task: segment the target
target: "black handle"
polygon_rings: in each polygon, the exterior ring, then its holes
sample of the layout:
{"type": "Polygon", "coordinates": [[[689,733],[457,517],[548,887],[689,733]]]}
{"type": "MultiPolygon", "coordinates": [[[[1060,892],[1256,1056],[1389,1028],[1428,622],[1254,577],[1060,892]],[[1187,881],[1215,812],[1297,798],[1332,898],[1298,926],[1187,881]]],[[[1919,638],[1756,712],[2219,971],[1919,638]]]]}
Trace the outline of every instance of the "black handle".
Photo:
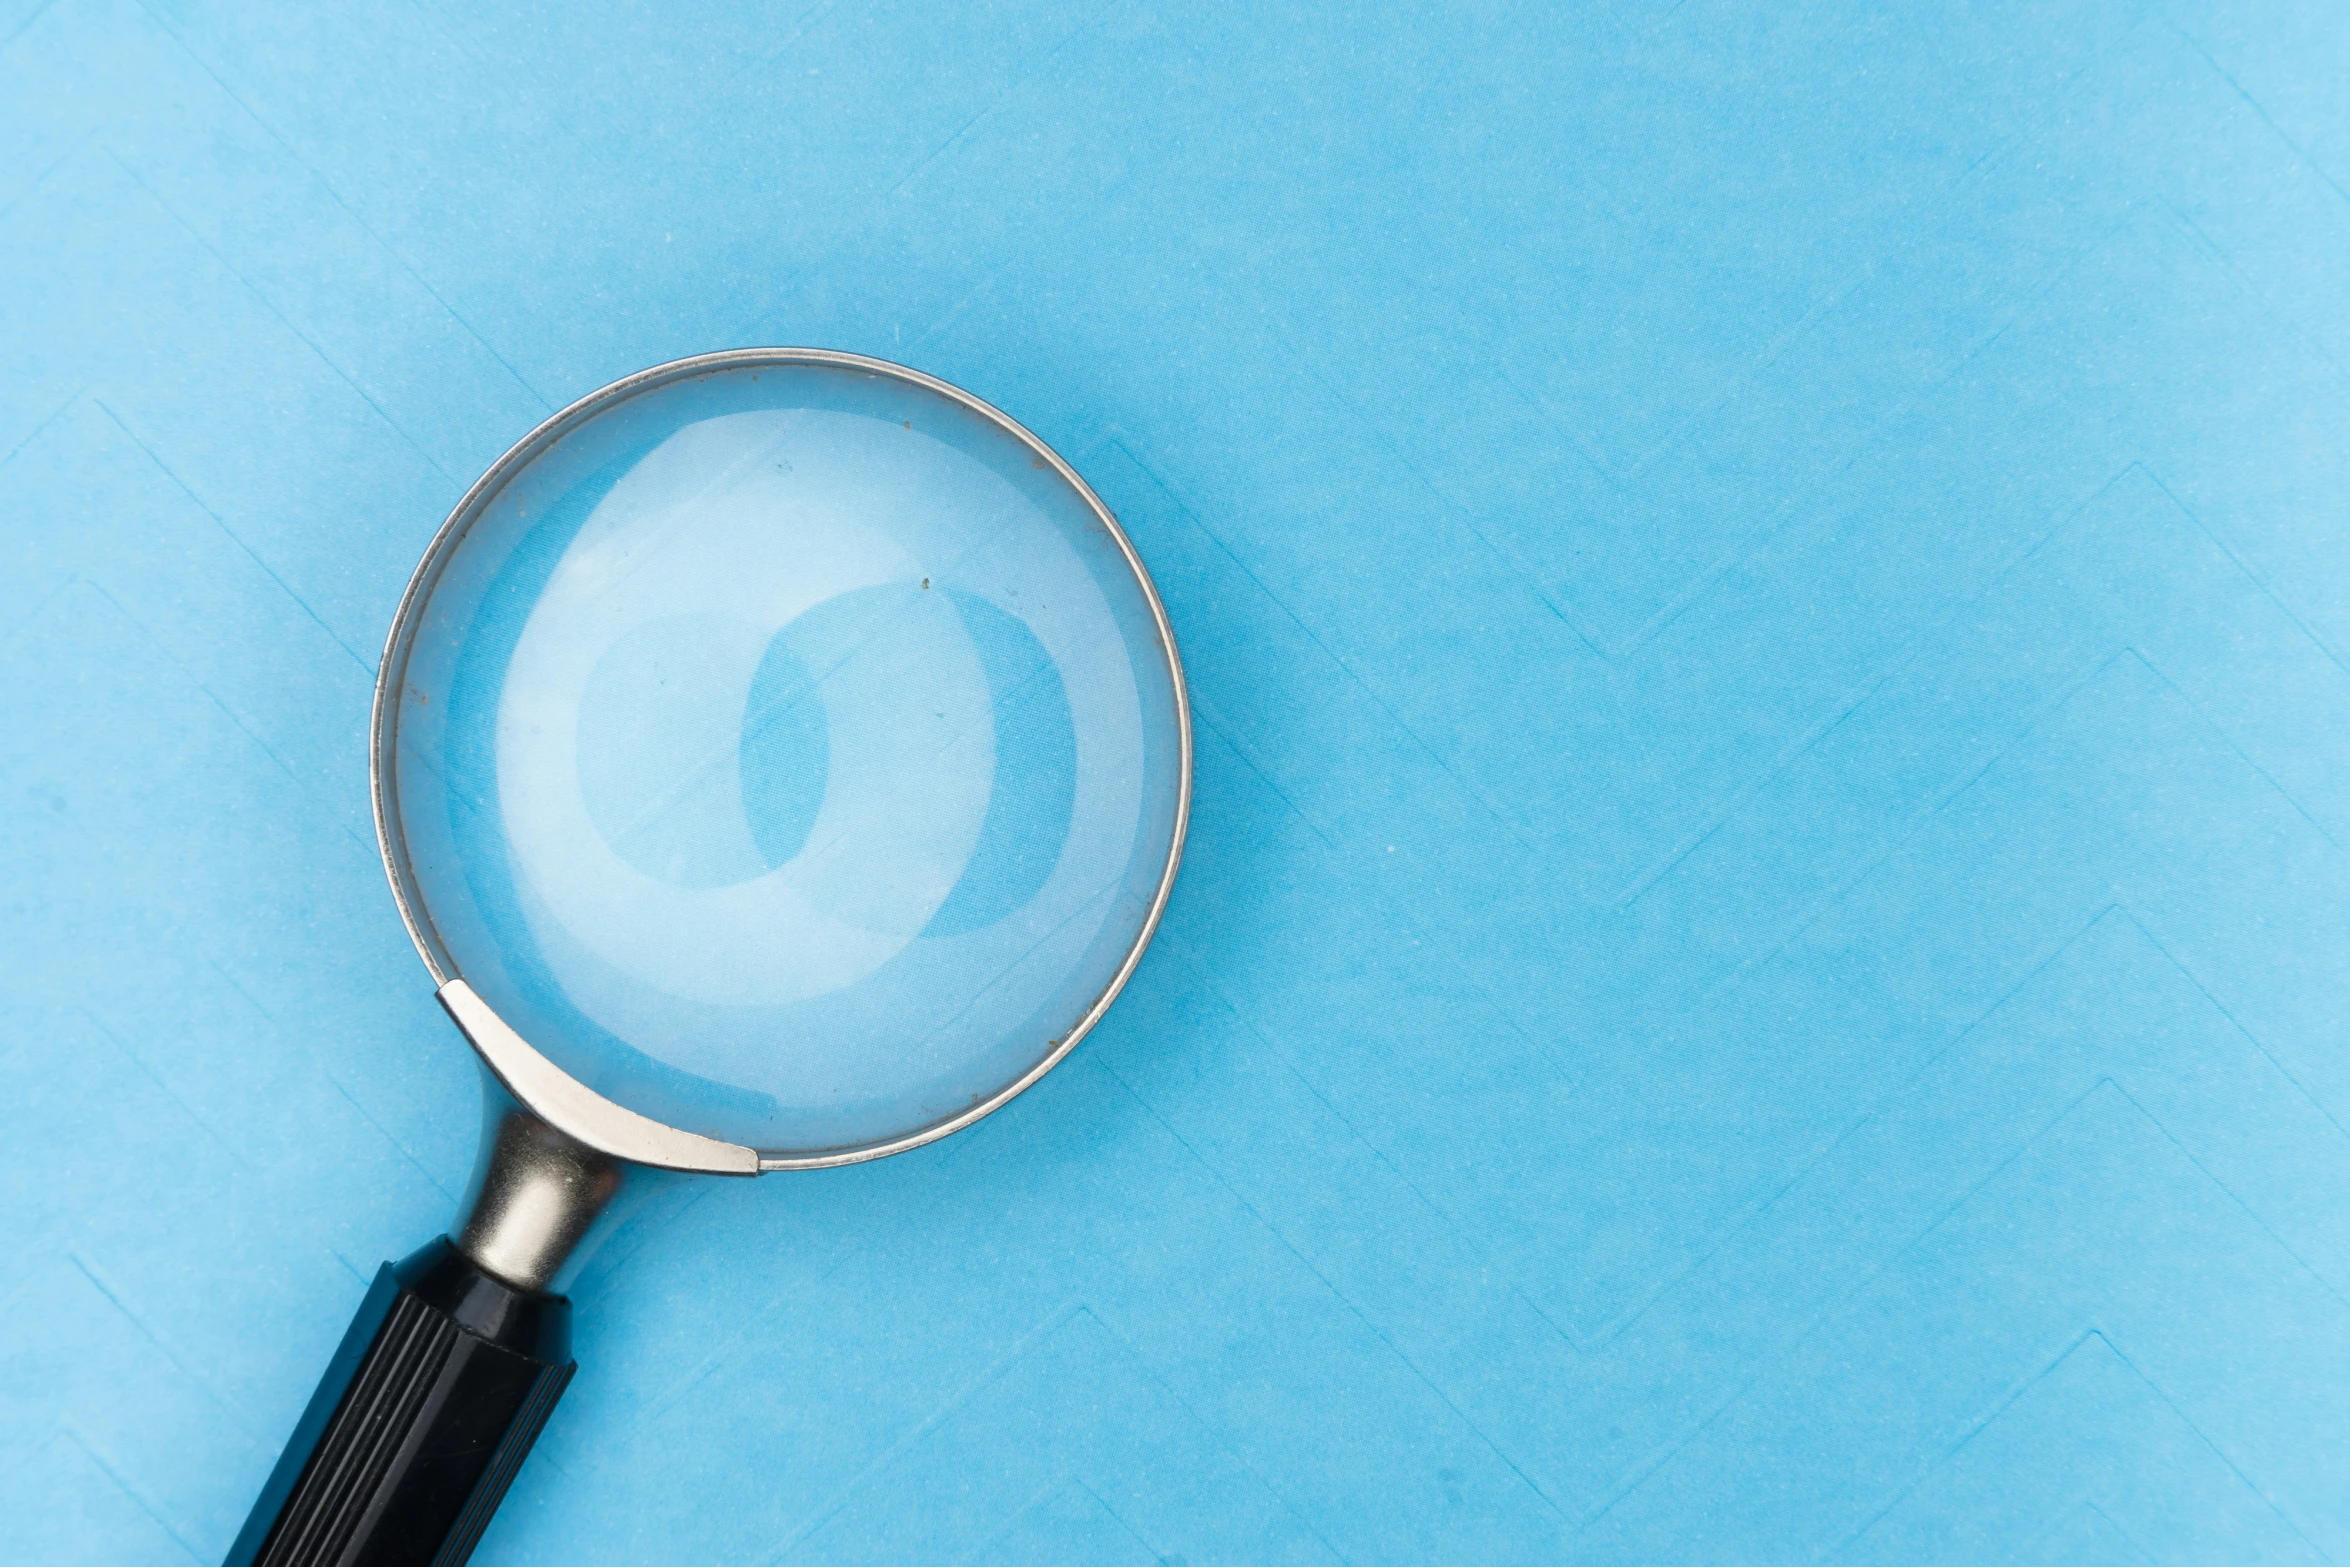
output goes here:
{"type": "Polygon", "coordinates": [[[573,1373],[567,1300],[513,1288],[482,1270],[444,1238],[380,1271],[228,1557],[225,1567],[462,1567],[573,1373]]]}

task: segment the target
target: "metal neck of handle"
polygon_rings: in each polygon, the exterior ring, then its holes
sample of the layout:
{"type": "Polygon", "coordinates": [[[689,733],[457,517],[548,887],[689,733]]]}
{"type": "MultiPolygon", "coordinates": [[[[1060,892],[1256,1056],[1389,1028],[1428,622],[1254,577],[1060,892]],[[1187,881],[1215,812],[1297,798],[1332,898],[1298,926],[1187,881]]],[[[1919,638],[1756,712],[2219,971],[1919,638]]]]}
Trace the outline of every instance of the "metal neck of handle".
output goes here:
{"type": "Polygon", "coordinates": [[[437,998],[473,1046],[484,1070],[485,1104],[481,1146],[454,1242],[477,1266],[520,1290],[559,1294],[585,1262],[598,1221],[625,1184],[643,1188],[664,1170],[754,1176],[762,1167],[756,1150],[690,1133],[644,1117],[593,1092],[530,1046],[460,978],[442,985],[437,998]]]}
{"type": "Polygon", "coordinates": [[[562,1294],[592,1251],[587,1242],[628,1177],[625,1163],[560,1132],[526,1108],[485,1067],[483,1131],[475,1171],[460,1211],[455,1246],[482,1269],[516,1288],[539,1294],[562,1294]]]}

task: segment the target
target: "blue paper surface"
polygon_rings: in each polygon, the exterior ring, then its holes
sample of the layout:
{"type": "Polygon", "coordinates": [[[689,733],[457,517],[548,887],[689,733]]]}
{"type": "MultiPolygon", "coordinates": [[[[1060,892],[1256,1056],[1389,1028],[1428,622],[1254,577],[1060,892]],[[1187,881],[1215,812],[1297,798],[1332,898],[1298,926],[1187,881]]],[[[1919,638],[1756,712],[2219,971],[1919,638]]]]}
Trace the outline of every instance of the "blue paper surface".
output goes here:
{"type": "Polygon", "coordinates": [[[364,734],[375,655],[415,557],[467,482],[549,409],[640,365],[737,342],[815,343],[906,361],[988,397],[1063,451],[1121,515],[1166,594],[1192,678],[1200,745],[1192,849],[1160,940],[1104,1026],[1034,1091],[966,1134],[875,1166],[684,1189],[615,1238],[577,1291],[581,1371],[476,1560],[514,1562],[2320,1561],[2350,1559],[2350,379],[2350,12],[2205,0],[1783,7],[1752,0],[1464,10],[1126,4],[249,7],[203,0],[9,0],[0,44],[0,1517],[20,1561],[219,1559],[374,1268],[447,1224],[475,1139],[474,1074],[398,925],[368,826],[364,734]]]}

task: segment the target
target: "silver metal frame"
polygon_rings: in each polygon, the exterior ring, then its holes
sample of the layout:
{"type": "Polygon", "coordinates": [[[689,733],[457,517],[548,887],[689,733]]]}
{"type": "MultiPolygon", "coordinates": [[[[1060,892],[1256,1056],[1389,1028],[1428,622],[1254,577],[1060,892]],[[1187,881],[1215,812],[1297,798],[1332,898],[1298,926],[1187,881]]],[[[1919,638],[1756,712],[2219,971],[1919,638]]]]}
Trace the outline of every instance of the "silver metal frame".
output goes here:
{"type": "Polygon", "coordinates": [[[447,1009],[469,1039],[491,1080],[491,1116],[464,1221],[469,1254],[491,1267],[487,1252],[531,1258],[508,1266],[539,1288],[563,1266],[610,1193],[577,1174],[598,1156],[658,1168],[744,1175],[845,1165],[902,1152],[955,1132],[990,1114],[1031,1086],[1076,1047],[1119,994],[1154,934],[1175,880],[1188,826],[1193,748],[1187,692],[1173,632],[1154,583],[1116,518],[1068,463],[1036,436],[993,406],[943,381],[886,361],[843,352],[801,348],[750,348],[700,355],[645,369],[589,394],[547,419],[498,459],[461,499],[428,547],[401,601],[382,657],[374,699],[370,759],[375,828],[395,901],[447,1009]],[[519,470],[587,419],[646,390],[693,376],[767,365],[832,367],[895,379],[953,400],[1014,436],[1075,489],[1119,548],[1152,612],[1174,690],[1181,766],[1175,825],[1164,869],[1140,932],[1106,989],[1048,1055],[1007,1088],[963,1112],[894,1140],[813,1154],[769,1153],[689,1133],[631,1112],[587,1088],[518,1036],[466,983],[425,917],[399,830],[394,746],[399,702],[418,615],[459,542],[494,497],[519,470]],[[519,1190],[601,1192],[583,1219],[576,1210],[533,1218],[546,1203],[517,1204],[507,1195],[519,1190]],[[548,1135],[514,1125],[504,1101],[527,1113],[548,1135]],[[560,1244],[535,1234],[548,1223],[560,1244]]]}

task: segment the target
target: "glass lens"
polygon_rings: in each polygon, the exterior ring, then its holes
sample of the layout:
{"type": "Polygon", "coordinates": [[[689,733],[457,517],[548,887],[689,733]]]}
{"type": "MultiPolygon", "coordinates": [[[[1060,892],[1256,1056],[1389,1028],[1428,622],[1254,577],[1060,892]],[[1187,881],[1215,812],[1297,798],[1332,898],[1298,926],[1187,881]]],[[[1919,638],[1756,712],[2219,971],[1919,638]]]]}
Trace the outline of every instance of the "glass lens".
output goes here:
{"type": "Polygon", "coordinates": [[[959,1116],[1020,1080],[1089,1019],[1141,938],[1169,863],[1185,784],[1176,675],[1147,591],[1111,527],[1038,451],[986,414],[918,382],[861,365],[763,360],[668,379],[606,405],[510,474],[478,510],[420,601],[390,737],[392,852],[405,851],[427,940],[523,1038],[594,1090],[666,1123],[778,1154],[816,1156],[893,1142],[959,1116]]]}

